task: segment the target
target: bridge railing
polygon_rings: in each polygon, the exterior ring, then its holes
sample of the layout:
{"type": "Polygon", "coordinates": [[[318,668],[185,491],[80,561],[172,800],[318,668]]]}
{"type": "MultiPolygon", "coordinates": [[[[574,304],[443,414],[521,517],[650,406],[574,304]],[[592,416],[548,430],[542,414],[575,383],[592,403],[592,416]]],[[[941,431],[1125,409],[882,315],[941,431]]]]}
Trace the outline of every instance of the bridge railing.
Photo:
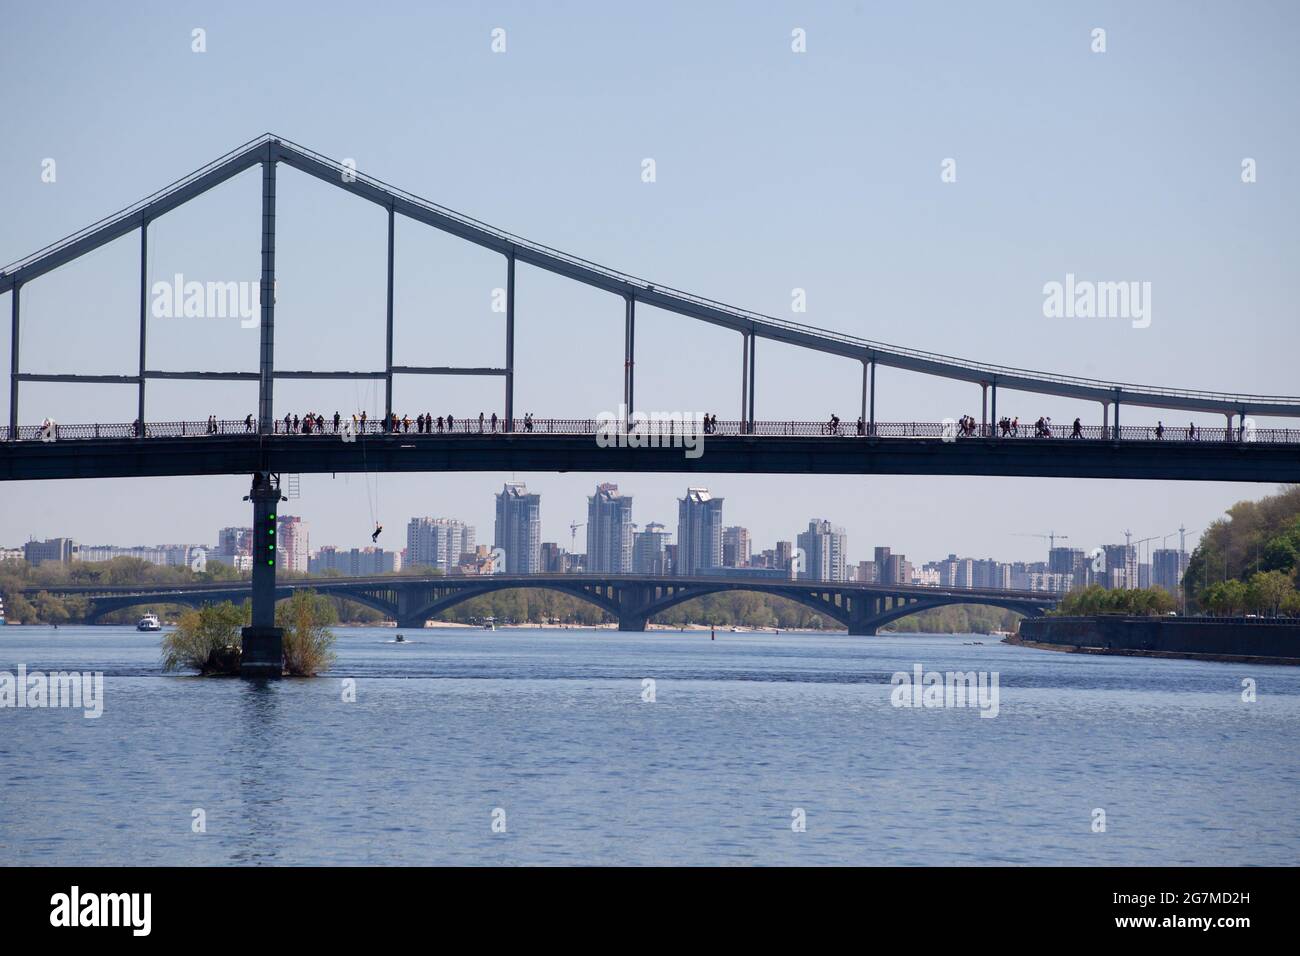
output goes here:
{"type": "MultiPolygon", "coordinates": [[[[630,426],[631,434],[698,435],[707,441],[710,436],[796,437],[910,439],[946,439],[956,442],[984,439],[1002,441],[1052,441],[1103,440],[1228,443],[1300,444],[1300,428],[1267,428],[1162,426],[1157,424],[1127,425],[1117,428],[1093,425],[1082,426],[1076,436],[1070,424],[1052,424],[1049,430],[1039,430],[1032,422],[1007,431],[993,424],[965,429],[950,422],[860,422],[764,421],[745,423],[735,420],[721,420],[703,430],[694,422],[630,426]]],[[[147,438],[192,438],[251,435],[258,431],[255,422],[240,420],[146,422],[142,428],[136,423],[94,423],[22,425],[17,428],[17,441],[31,441],[147,438]]],[[[405,439],[434,440],[441,436],[500,436],[507,434],[504,418],[452,417],[439,423],[435,417],[422,432],[416,419],[402,418],[393,434],[405,439]]],[[[336,428],[331,415],[320,425],[309,425],[303,420],[275,420],[275,434],[311,439],[339,439],[347,429],[360,436],[383,436],[390,433],[381,420],[341,421],[336,428]]],[[[594,436],[611,425],[598,419],[518,418],[509,434],[516,436],[541,435],[594,436]]],[[[0,425],[0,441],[11,441],[10,429],[0,425]]]]}

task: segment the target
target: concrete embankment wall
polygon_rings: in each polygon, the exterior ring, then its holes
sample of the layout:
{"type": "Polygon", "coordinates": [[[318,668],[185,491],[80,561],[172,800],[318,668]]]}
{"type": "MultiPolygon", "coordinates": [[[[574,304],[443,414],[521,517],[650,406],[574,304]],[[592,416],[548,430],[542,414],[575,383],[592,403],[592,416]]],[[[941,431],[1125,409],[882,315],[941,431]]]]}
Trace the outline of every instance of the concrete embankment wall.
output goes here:
{"type": "Polygon", "coordinates": [[[1236,619],[1228,621],[1150,617],[1101,616],[1097,617],[1049,617],[1027,618],[1020,622],[1019,637],[1022,642],[1107,651],[1223,658],[1274,658],[1300,663],[1300,624],[1264,623],[1236,619]]]}

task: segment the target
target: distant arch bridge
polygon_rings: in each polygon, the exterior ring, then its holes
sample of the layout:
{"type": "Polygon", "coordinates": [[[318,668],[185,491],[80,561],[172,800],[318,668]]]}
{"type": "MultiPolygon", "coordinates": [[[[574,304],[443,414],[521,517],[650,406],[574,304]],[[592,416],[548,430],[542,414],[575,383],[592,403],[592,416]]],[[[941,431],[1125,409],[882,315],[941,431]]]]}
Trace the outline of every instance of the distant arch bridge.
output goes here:
{"type": "MultiPolygon", "coordinates": [[[[644,631],[649,619],[685,601],[727,591],[747,591],[784,597],[842,624],[852,635],[873,635],[886,624],[909,615],[947,605],[966,604],[992,606],[1038,617],[1057,606],[1058,597],[1041,592],[853,583],[742,576],[676,576],[553,574],[517,575],[496,574],[460,576],[388,576],[309,579],[276,582],[277,601],[302,588],[352,600],[385,614],[403,628],[421,628],[425,621],[467,600],[502,590],[522,588],[549,589],[587,601],[617,619],[621,631],[644,631]]],[[[90,602],[89,621],[128,607],[166,603],[195,606],[228,600],[239,603],[252,596],[249,581],[168,587],[86,585],[23,590],[28,597],[42,591],[55,595],[83,597],[90,602]]]]}

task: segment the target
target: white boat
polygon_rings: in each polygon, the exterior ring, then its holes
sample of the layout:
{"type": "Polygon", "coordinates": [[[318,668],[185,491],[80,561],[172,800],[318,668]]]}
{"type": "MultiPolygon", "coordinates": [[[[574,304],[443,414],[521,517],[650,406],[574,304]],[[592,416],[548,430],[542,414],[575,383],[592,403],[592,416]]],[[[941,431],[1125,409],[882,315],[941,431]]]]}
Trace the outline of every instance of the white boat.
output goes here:
{"type": "Polygon", "coordinates": [[[161,628],[161,624],[157,615],[150,612],[141,617],[137,624],[137,631],[148,632],[159,631],[161,628]]]}
{"type": "Polygon", "coordinates": [[[0,600],[0,626],[4,626],[6,622],[5,617],[4,606],[2,597],[0,600]]]}
{"type": "Polygon", "coordinates": [[[494,631],[496,630],[495,618],[490,616],[485,619],[483,626],[485,630],[494,631]]]}

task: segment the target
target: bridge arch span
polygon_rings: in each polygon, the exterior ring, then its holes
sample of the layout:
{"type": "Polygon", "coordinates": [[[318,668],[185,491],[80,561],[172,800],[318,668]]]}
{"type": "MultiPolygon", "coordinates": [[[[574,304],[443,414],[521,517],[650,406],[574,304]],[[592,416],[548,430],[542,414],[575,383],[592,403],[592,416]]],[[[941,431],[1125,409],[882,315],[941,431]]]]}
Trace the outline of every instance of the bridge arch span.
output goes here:
{"type": "Polygon", "coordinates": [[[583,600],[617,619],[621,614],[618,598],[599,593],[606,588],[568,585],[553,580],[542,582],[522,582],[518,580],[496,583],[487,580],[481,587],[460,588],[441,594],[412,611],[399,613],[397,619],[400,627],[422,627],[425,622],[434,616],[469,600],[489,594],[509,590],[548,590],[583,600]]]}
{"type": "MultiPolygon", "coordinates": [[[[88,599],[87,623],[98,623],[105,615],[135,607],[148,610],[161,605],[181,605],[193,608],[228,601],[239,606],[249,599],[249,592],[241,590],[226,592],[216,591],[142,594],[136,595],[92,597],[88,599]]],[[[395,607],[393,603],[363,591],[351,592],[341,592],[330,589],[312,588],[317,594],[349,600],[390,616],[395,616],[395,607]]],[[[297,587],[282,585],[276,588],[275,598],[276,604],[291,597],[297,587]]]]}
{"type": "Polygon", "coordinates": [[[786,589],[765,589],[753,587],[751,582],[740,581],[723,583],[693,584],[685,579],[683,589],[654,600],[644,606],[644,612],[647,619],[688,601],[714,594],[733,592],[744,592],[782,597],[847,626],[849,622],[848,609],[814,594],[811,590],[794,588],[786,589]]]}
{"type": "Polygon", "coordinates": [[[921,600],[914,604],[893,608],[872,616],[864,624],[872,628],[871,633],[877,633],[881,627],[911,615],[944,607],[963,605],[994,607],[1012,611],[1030,617],[1041,616],[1046,613],[1046,609],[1036,605],[1028,605],[1021,601],[993,598],[969,598],[956,597],[921,600]]]}
{"type": "Polygon", "coordinates": [[[196,608],[213,600],[205,596],[201,599],[182,595],[165,598],[144,596],[127,598],[93,598],[88,601],[88,606],[85,620],[87,624],[97,624],[105,615],[138,607],[143,611],[148,611],[165,604],[186,606],[196,608]]]}

